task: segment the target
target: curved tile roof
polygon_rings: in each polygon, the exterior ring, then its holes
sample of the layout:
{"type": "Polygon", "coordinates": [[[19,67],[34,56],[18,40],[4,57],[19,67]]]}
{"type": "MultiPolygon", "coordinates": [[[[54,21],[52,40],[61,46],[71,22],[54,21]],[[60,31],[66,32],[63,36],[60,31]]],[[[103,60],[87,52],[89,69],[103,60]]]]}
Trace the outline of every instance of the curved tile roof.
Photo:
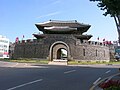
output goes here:
{"type": "Polygon", "coordinates": [[[63,31],[67,32],[71,31],[76,30],[82,33],[87,31],[91,26],[91,25],[80,23],[75,20],[76,21],[63,21],[52,20],[45,22],[41,23],[37,23],[35,24],[37,28],[41,31],[45,32],[48,31],[46,32],[51,31],[55,31],[55,32],[60,31],[63,32],[61,31],[65,32],[63,31]]]}

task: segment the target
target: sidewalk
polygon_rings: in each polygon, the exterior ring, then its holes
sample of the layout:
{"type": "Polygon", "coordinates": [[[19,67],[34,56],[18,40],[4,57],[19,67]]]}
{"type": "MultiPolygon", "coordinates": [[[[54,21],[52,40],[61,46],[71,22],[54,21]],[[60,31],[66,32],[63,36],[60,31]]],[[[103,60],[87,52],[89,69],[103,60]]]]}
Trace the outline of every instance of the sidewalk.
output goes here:
{"type": "Polygon", "coordinates": [[[120,68],[120,64],[114,64],[110,65],[106,64],[95,64],[91,65],[87,64],[89,65],[84,65],[80,64],[82,65],[66,65],[69,66],[78,66],[87,67],[91,67],[95,68],[93,67],[106,68],[112,68],[110,67],[115,68],[120,68]]]}

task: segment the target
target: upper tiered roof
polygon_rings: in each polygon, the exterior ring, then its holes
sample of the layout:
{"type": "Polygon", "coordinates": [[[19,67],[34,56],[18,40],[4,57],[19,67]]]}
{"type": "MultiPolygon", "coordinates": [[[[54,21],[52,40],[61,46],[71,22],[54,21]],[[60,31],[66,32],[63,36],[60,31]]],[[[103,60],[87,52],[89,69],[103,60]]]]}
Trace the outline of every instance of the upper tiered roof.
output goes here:
{"type": "Polygon", "coordinates": [[[45,34],[54,34],[52,33],[56,34],[58,33],[61,34],[59,33],[72,34],[81,34],[85,32],[89,29],[91,25],[89,25],[77,22],[76,20],[74,21],[63,21],[52,20],[45,22],[41,23],[37,23],[35,24],[37,28],[45,34]]]}

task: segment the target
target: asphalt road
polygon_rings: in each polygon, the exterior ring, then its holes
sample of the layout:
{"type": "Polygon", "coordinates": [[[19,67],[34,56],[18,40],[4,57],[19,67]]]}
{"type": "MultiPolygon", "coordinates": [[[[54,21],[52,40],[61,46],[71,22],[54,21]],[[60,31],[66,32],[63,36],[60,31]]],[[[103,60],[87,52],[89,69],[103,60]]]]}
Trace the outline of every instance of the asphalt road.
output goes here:
{"type": "Polygon", "coordinates": [[[62,66],[42,65],[30,66],[27,64],[12,63],[8,63],[0,62],[0,90],[89,90],[90,87],[98,81],[98,80],[114,74],[119,72],[117,68],[120,66],[117,67],[109,66],[72,66],[62,66]]]}

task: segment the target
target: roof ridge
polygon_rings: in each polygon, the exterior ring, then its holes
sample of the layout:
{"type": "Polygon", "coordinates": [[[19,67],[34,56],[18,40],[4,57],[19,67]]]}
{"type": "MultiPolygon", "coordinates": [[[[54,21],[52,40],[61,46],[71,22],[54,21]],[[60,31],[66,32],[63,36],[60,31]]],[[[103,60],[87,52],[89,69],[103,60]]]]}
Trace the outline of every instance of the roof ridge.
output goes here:
{"type": "Polygon", "coordinates": [[[72,23],[70,22],[74,23],[77,23],[77,20],[68,20],[64,21],[60,20],[48,20],[51,22],[59,22],[68,23],[72,23]]]}

